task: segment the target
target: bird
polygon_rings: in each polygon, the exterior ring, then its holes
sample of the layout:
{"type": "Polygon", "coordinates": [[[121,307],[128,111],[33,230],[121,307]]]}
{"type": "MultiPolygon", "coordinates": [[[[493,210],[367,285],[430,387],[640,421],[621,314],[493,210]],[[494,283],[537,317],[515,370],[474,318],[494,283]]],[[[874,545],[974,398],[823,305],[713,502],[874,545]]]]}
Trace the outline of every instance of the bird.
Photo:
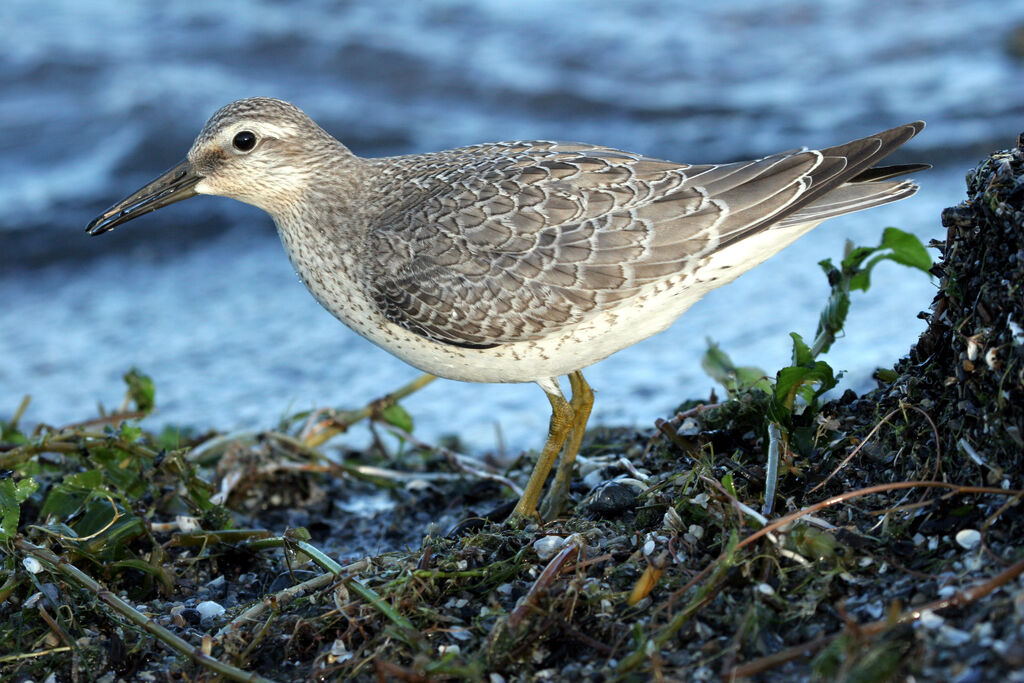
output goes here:
{"type": "Polygon", "coordinates": [[[425,373],[449,379],[482,383],[535,382],[552,405],[547,439],[510,519],[550,519],[564,512],[575,461],[595,397],[581,370],[667,328],[697,300],[772,256],[826,219],[911,197],[919,187],[911,180],[897,177],[928,168],[927,164],[875,165],[924,129],[920,120],[822,150],[799,148],[747,161],[713,164],[685,164],[593,144],[536,140],[484,143],[438,152],[376,158],[358,157],[293,104],[276,98],[252,97],[229,103],[211,115],[183,161],[91,220],[85,231],[96,236],[145,214],[196,195],[220,195],[254,205],[271,215],[293,268],[319,303],[354,331],[425,373]],[[541,493],[560,453],[562,458],[541,509],[541,493]],[[558,383],[567,375],[572,395],[567,400],[558,383]]]}

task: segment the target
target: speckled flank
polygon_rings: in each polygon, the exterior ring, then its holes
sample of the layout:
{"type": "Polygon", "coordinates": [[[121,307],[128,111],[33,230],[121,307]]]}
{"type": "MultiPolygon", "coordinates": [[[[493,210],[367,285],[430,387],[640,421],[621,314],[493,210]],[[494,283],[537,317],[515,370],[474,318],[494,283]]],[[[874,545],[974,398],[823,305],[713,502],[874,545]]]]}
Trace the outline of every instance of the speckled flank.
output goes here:
{"type": "Polygon", "coordinates": [[[747,162],[716,165],[686,165],[587,144],[532,141],[490,143],[430,154],[373,159],[359,159],[296,108],[278,99],[255,98],[228,104],[209,120],[188,156],[203,178],[196,191],[231,197],[262,207],[273,216],[294,268],[320,303],[355,331],[422,370],[447,378],[483,382],[541,382],[580,369],[665,328],[702,296],[764,260],[826,218],[911,196],[917,186],[867,169],[922,129],[923,123],[910,124],[830,149],[790,151],[747,162]],[[254,132],[258,142],[252,150],[233,149],[232,140],[240,131],[254,132]]]}

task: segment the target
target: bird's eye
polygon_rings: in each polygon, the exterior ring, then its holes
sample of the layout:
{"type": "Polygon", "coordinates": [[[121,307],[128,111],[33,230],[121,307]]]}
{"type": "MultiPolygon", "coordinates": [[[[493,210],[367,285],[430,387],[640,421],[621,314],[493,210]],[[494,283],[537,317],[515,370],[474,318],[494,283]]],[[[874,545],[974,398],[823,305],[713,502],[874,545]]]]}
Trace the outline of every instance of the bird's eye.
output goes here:
{"type": "Polygon", "coordinates": [[[247,152],[252,150],[255,146],[257,139],[255,134],[249,131],[242,131],[235,135],[232,142],[234,148],[240,151],[247,152]]]}

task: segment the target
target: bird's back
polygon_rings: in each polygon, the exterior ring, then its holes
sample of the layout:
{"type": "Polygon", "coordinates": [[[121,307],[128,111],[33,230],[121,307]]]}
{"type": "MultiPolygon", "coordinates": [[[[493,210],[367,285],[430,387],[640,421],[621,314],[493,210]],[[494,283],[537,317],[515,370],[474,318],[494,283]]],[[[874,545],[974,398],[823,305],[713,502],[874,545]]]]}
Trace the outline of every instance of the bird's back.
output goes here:
{"type": "MultiPolygon", "coordinates": [[[[881,180],[885,172],[866,173],[871,166],[924,127],[918,122],[822,151],[794,150],[751,161],[714,165],[679,164],[612,149],[574,143],[502,142],[422,155],[371,160],[379,173],[370,201],[372,211],[361,258],[369,296],[387,320],[436,343],[472,348],[483,348],[552,338],[601,314],[627,306],[638,298],[691,279],[715,263],[717,287],[763,260],[827,217],[890,202],[913,194],[917,186],[906,180],[881,180]],[[726,253],[734,254],[733,263],[721,260],[726,253]]],[[[682,310],[664,312],[670,322],[693,302],[681,296],[682,310]]]]}

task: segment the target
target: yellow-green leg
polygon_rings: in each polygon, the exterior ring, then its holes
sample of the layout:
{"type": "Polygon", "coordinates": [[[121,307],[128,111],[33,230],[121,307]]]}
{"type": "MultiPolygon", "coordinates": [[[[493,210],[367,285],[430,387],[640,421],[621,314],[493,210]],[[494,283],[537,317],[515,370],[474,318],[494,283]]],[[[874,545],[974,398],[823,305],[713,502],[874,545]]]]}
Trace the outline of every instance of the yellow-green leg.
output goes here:
{"type": "Polygon", "coordinates": [[[573,410],[562,394],[555,380],[550,380],[543,382],[538,382],[547,395],[552,408],[552,413],[547,440],[543,448],[522,496],[509,519],[518,517],[533,521],[537,516],[537,506],[543,486],[558,454],[573,428],[573,410]]]}
{"type": "Polygon", "coordinates": [[[572,396],[569,406],[572,412],[572,430],[567,440],[552,487],[544,499],[541,509],[541,515],[546,521],[555,518],[563,512],[572,478],[575,461],[594,402],[593,392],[579,370],[569,374],[572,396]]]}

